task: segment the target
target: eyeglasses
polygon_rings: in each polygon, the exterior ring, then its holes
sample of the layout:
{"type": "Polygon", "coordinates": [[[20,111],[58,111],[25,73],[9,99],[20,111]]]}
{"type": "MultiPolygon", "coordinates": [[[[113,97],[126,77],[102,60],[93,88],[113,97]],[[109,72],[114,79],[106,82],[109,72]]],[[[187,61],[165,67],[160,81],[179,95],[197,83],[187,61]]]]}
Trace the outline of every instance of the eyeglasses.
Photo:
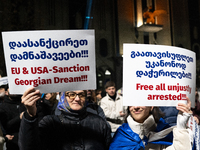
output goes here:
{"type": "Polygon", "coordinates": [[[79,93],[77,94],[78,93],[73,92],[69,92],[64,95],[67,96],[71,99],[75,99],[78,94],[78,96],[80,99],[85,99],[85,95],[86,96],[84,92],[79,93]]]}

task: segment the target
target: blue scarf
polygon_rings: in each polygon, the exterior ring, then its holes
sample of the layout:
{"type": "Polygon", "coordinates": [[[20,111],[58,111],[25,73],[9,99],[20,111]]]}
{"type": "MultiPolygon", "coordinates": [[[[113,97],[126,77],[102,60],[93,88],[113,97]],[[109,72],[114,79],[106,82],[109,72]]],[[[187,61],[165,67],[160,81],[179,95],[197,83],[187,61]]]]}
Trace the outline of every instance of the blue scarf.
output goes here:
{"type": "Polygon", "coordinates": [[[58,109],[64,111],[68,112],[72,112],[73,111],[70,107],[68,102],[65,96],[65,92],[62,92],[61,95],[60,99],[57,106],[58,109]]]}
{"type": "MultiPolygon", "coordinates": [[[[113,139],[111,144],[109,150],[140,150],[145,149],[145,146],[146,145],[148,144],[148,140],[147,137],[143,137],[145,138],[143,139],[145,143],[146,144],[144,146],[143,142],[140,138],[138,134],[134,133],[129,126],[128,123],[124,123],[123,125],[118,128],[113,139]]],[[[157,141],[149,142],[151,143],[163,145],[172,145],[173,135],[173,134],[171,131],[166,137],[157,141]]],[[[166,124],[163,118],[161,118],[158,123],[155,132],[158,132],[167,128],[170,127],[167,123],[166,124]]]]}

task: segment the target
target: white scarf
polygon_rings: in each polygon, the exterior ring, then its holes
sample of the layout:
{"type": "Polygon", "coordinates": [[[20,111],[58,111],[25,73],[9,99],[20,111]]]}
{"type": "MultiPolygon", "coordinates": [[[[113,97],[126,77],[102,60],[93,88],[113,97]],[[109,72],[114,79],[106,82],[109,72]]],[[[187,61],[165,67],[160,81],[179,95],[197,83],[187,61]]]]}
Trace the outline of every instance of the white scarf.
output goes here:
{"type": "Polygon", "coordinates": [[[133,132],[137,133],[142,140],[143,140],[144,136],[145,136],[149,139],[148,142],[150,142],[161,139],[163,138],[171,132],[175,126],[168,128],[159,132],[154,132],[157,126],[157,124],[156,124],[154,119],[152,115],[149,116],[143,123],[139,123],[135,121],[134,120],[130,115],[129,115],[127,119],[127,121],[129,125],[129,126],[133,132]]]}

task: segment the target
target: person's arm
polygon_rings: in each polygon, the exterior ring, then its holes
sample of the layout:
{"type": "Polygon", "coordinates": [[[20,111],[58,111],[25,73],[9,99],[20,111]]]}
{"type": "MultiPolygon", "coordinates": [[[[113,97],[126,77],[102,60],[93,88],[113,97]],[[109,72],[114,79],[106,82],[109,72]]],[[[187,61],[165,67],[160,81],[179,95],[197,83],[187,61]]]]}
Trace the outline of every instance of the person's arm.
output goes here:
{"type": "Polygon", "coordinates": [[[39,134],[38,123],[37,116],[33,117],[30,117],[28,113],[26,112],[25,112],[22,119],[19,132],[19,138],[18,143],[20,150],[36,150],[34,149],[40,150],[39,142],[40,142],[39,138],[39,134]]]}
{"type": "Polygon", "coordinates": [[[20,115],[13,118],[9,120],[8,114],[6,110],[6,108],[2,108],[3,106],[0,108],[0,121],[2,126],[4,130],[11,133],[14,132],[18,131],[18,127],[19,129],[21,118],[20,120],[20,115]]]}
{"type": "Polygon", "coordinates": [[[36,112],[37,112],[36,101],[39,100],[40,96],[40,92],[37,90],[35,91],[33,87],[25,91],[25,92],[22,97],[22,102],[25,106],[27,110],[23,115],[20,127],[19,136],[19,140],[18,142],[20,150],[40,150],[41,147],[39,143],[40,142],[39,135],[38,122],[36,112]]]}
{"type": "Polygon", "coordinates": [[[14,135],[10,135],[6,134],[4,137],[4,141],[5,140],[4,142],[10,141],[14,138],[14,135]]]}
{"type": "MultiPolygon", "coordinates": [[[[0,107],[0,118],[1,128],[3,128],[2,132],[3,130],[5,131],[5,129],[7,121],[7,115],[4,109],[0,107]]],[[[4,132],[3,132],[3,133],[4,133],[4,132]]]]}
{"type": "Polygon", "coordinates": [[[27,110],[28,115],[31,117],[35,117],[37,112],[36,102],[40,99],[41,96],[39,95],[41,95],[39,90],[35,90],[32,86],[31,88],[27,89],[24,93],[22,97],[22,102],[26,108],[27,110]]]}
{"type": "Polygon", "coordinates": [[[98,115],[101,116],[105,121],[106,119],[106,117],[103,110],[99,105],[97,109],[98,109],[98,115]]]}
{"type": "Polygon", "coordinates": [[[23,113],[19,113],[21,114],[17,116],[8,121],[6,125],[6,129],[10,130],[8,131],[12,133],[13,132],[19,131],[18,130],[21,122],[22,116],[24,112],[21,112],[23,113]]]}
{"type": "Polygon", "coordinates": [[[187,96],[187,104],[179,103],[177,107],[177,108],[179,111],[179,113],[177,117],[177,128],[174,128],[173,131],[173,144],[165,149],[168,150],[181,150],[185,149],[190,150],[192,149],[192,143],[190,136],[189,129],[187,129],[187,123],[189,119],[192,114],[191,109],[190,111],[191,106],[191,102],[187,96]]]}
{"type": "Polygon", "coordinates": [[[106,135],[105,133],[105,139],[104,137],[105,140],[106,145],[105,143],[106,146],[106,149],[108,150],[112,139],[111,134],[111,129],[109,124],[108,123],[105,131],[106,135]]]}

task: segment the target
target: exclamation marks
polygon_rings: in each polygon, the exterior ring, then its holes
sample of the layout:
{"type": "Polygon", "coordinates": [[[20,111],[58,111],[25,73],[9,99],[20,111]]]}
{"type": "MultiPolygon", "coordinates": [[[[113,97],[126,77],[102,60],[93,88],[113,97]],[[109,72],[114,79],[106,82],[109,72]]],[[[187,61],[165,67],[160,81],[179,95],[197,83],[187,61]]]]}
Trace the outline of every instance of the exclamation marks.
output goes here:
{"type": "Polygon", "coordinates": [[[182,98],[182,100],[188,100],[186,98],[186,94],[181,94],[182,98]]]}
{"type": "Polygon", "coordinates": [[[82,57],[84,57],[84,50],[81,51],[82,57]]]}
{"type": "Polygon", "coordinates": [[[81,80],[82,82],[87,81],[87,75],[81,75],[81,80]]]}
{"type": "Polygon", "coordinates": [[[88,57],[88,50],[85,50],[85,57],[88,57]]]}
{"type": "Polygon", "coordinates": [[[83,50],[81,51],[82,57],[88,57],[88,50],[83,50]]]}

